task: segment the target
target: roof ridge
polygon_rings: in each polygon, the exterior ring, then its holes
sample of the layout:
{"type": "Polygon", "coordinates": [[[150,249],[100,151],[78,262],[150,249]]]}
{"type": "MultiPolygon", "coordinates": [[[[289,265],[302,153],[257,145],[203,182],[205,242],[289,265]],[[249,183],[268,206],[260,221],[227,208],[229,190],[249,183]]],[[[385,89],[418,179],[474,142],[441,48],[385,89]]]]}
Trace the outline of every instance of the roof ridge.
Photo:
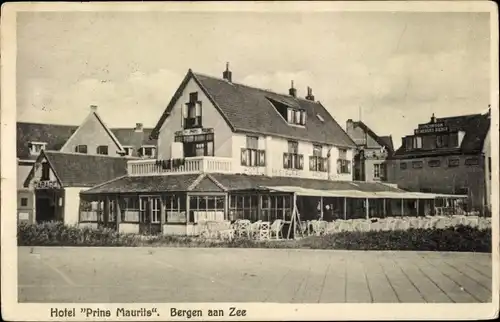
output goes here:
{"type": "Polygon", "coordinates": [[[261,91],[281,96],[284,96],[291,99],[294,99],[318,104],[318,101],[315,101],[309,100],[305,98],[299,97],[295,97],[285,93],[279,93],[275,91],[268,89],[261,88],[241,83],[231,81],[231,82],[228,81],[222,78],[202,73],[194,72],[194,70],[192,74],[210,78],[231,84],[246,87],[252,89],[261,91]]]}
{"type": "Polygon", "coordinates": [[[79,127],[79,125],[60,124],[50,123],[46,123],[32,122],[20,121],[16,121],[16,123],[30,124],[39,125],[59,126],[66,127],[79,127]]]}
{"type": "Polygon", "coordinates": [[[83,156],[96,157],[111,158],[115,158],[129,160],[135,160],[132,158],[127,158],[120,156],[107,155],[97,154],[91,154],[72,152],[68,152],[52,150],[44,150],[44,153],[55,154],[75,155],[83,156]]]}

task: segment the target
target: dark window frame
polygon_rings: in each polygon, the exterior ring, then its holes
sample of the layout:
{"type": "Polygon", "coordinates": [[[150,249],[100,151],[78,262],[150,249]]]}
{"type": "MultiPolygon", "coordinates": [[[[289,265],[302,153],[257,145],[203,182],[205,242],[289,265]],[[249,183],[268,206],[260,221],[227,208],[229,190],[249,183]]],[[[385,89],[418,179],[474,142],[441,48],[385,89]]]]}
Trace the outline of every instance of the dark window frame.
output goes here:
{"type": "Polygon", "coordinates": [[[423,161],[412,161],[412,168],[415,169],[422,169],[423,167],[423,161]]]}
{"type": "Polygon", "coordinates": [[[431,167],[440,167],[441,165],[441,160],[435,159],[431,160],[430,159],[427,163],[428,166],[431,167]]]}
{"type": "Polygon", "coordinates": [[[101,145],[97,147],[96,152],[99,155],[109,155],[109,147],[106,145],[101,145]],[[102,150],[102,149],[104,149],[104,154],[102,150]]]}
{"type": "Polygon", "coordinates": [[[75,146],[75,152],[78,153],[87,154],[88,152],[88,146],[86,145],[79,145],[75,146]]]}
{"type": "Polygon", "coordinates": [[[23,207],[27,207],[28,205],[28,198],[26,197],[21,197],[20,202],[20,206],[23,207]]]}
{"type": "Polygon", "coordinates": [[[449,158],[447,163],[448,167],[459,167],[460,165],[460,159],[458,158],[449,158]],[[455,160],[456,162],[456,163],[454,162],[455,160]]]}

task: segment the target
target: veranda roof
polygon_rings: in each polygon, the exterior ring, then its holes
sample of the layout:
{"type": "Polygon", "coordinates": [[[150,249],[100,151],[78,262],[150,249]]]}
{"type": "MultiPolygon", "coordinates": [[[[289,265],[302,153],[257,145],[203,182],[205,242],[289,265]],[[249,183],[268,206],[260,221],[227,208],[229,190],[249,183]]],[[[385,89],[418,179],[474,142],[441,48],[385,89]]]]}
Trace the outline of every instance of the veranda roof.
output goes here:
{"type": "Polygon", "coordinates": [[[353,190],[326,190],[310,189],[293,186],[261,186],[262,189],[278,192],[295,193],[300,196],[330,197],[360,198],[379,199],[385,198],[386,199],[424,199],[447,198],[466,198],[466,195],[450,195],[429,193],[413,192],[372,192],[353,190]]]}

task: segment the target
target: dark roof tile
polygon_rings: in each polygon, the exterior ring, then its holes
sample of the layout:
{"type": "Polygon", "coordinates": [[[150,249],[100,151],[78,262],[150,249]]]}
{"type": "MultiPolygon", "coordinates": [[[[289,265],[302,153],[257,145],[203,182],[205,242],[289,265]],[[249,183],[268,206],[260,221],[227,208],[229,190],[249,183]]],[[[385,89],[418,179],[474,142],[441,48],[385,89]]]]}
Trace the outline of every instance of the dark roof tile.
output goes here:
{"type": "Polygon", "coordinates": [[[479,153],[482,151],[485,140],[490,127],[490,119],[489,114],[471,114],[473,115],[452,116],[454,117],[437,118],[435,122],[442,122],[452,131],[456,131],[460,130],[465,132],[465,134],[460,147],[458,148],[439,149],[429,150],[417,150],[407,151],[404,144],[394,153],[394,158],[409,158],[455,154],[474,154],[479,153]]]}
{"type": "Polygon", "coordinates": [[[64,187],[91,187],[127,174],[127,158],[119,157],[114,157],[99,155],[93,155],[70,153],[64,153],[52,151],[45,151],[43,152],[51,166],[64,187]]]}
{"type": "Polygon", "coordinates": [[[29,146],[30,142],[42,142],[47,143],[46,148],[48,150],[59,150],[79,126],[67,125],[45,124],[22,122],[17,122],[17,134],[16,141],[17,157],[22,160],[35,160],[38,156],[31,156],[30,153],[29,146]]]}
{"type": "Polygon", "coordinates": [[[355,144],[347,134],[333,118],[321,103],[277,93],[232,82],[210,76],[200,74],[189,71],[173,97],[153,131],[153,136],[157,136],[158,132],[165,120],[169,115],[187,82],[193,77],[225,119],[234,132],[246,132],[277,136],[287,138],[354,148],[355,144]],[[274,107],[270,100],[274,100],[292,107],[298,107],[306,111],[307,118],[305,127],[295,126],[290,126],[274,107]],[[318,114],[323,120],[318,118],[318,114]]]}
{"type": "Polygon", "coordinates": [[[95,187],[82,193],[84,194],[115,193],[146,193],[172,191],[187,191],[190,186],[199,176],[199,174],[187,174],[183,175],[148,176],[129,176],[117,179],[95,187]]]}

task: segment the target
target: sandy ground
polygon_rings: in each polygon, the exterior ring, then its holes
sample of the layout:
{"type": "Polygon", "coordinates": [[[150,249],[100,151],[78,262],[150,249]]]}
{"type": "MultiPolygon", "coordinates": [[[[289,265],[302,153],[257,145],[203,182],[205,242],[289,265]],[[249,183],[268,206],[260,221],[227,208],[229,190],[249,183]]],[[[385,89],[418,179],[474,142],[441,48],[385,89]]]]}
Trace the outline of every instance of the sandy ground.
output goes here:
{"type": "Polygon", "coordinates": [[[78,302],[82,303],[111,302],[119,303],[233,302],[326,303],[382,303],[410,303],[491,302],[492,293],[491,288],[492,263],[491,254],[458,253],[350,251],[259,249],[149,248],[112,248],[18,247],[18,290],[19,302],[78,302]]]}

